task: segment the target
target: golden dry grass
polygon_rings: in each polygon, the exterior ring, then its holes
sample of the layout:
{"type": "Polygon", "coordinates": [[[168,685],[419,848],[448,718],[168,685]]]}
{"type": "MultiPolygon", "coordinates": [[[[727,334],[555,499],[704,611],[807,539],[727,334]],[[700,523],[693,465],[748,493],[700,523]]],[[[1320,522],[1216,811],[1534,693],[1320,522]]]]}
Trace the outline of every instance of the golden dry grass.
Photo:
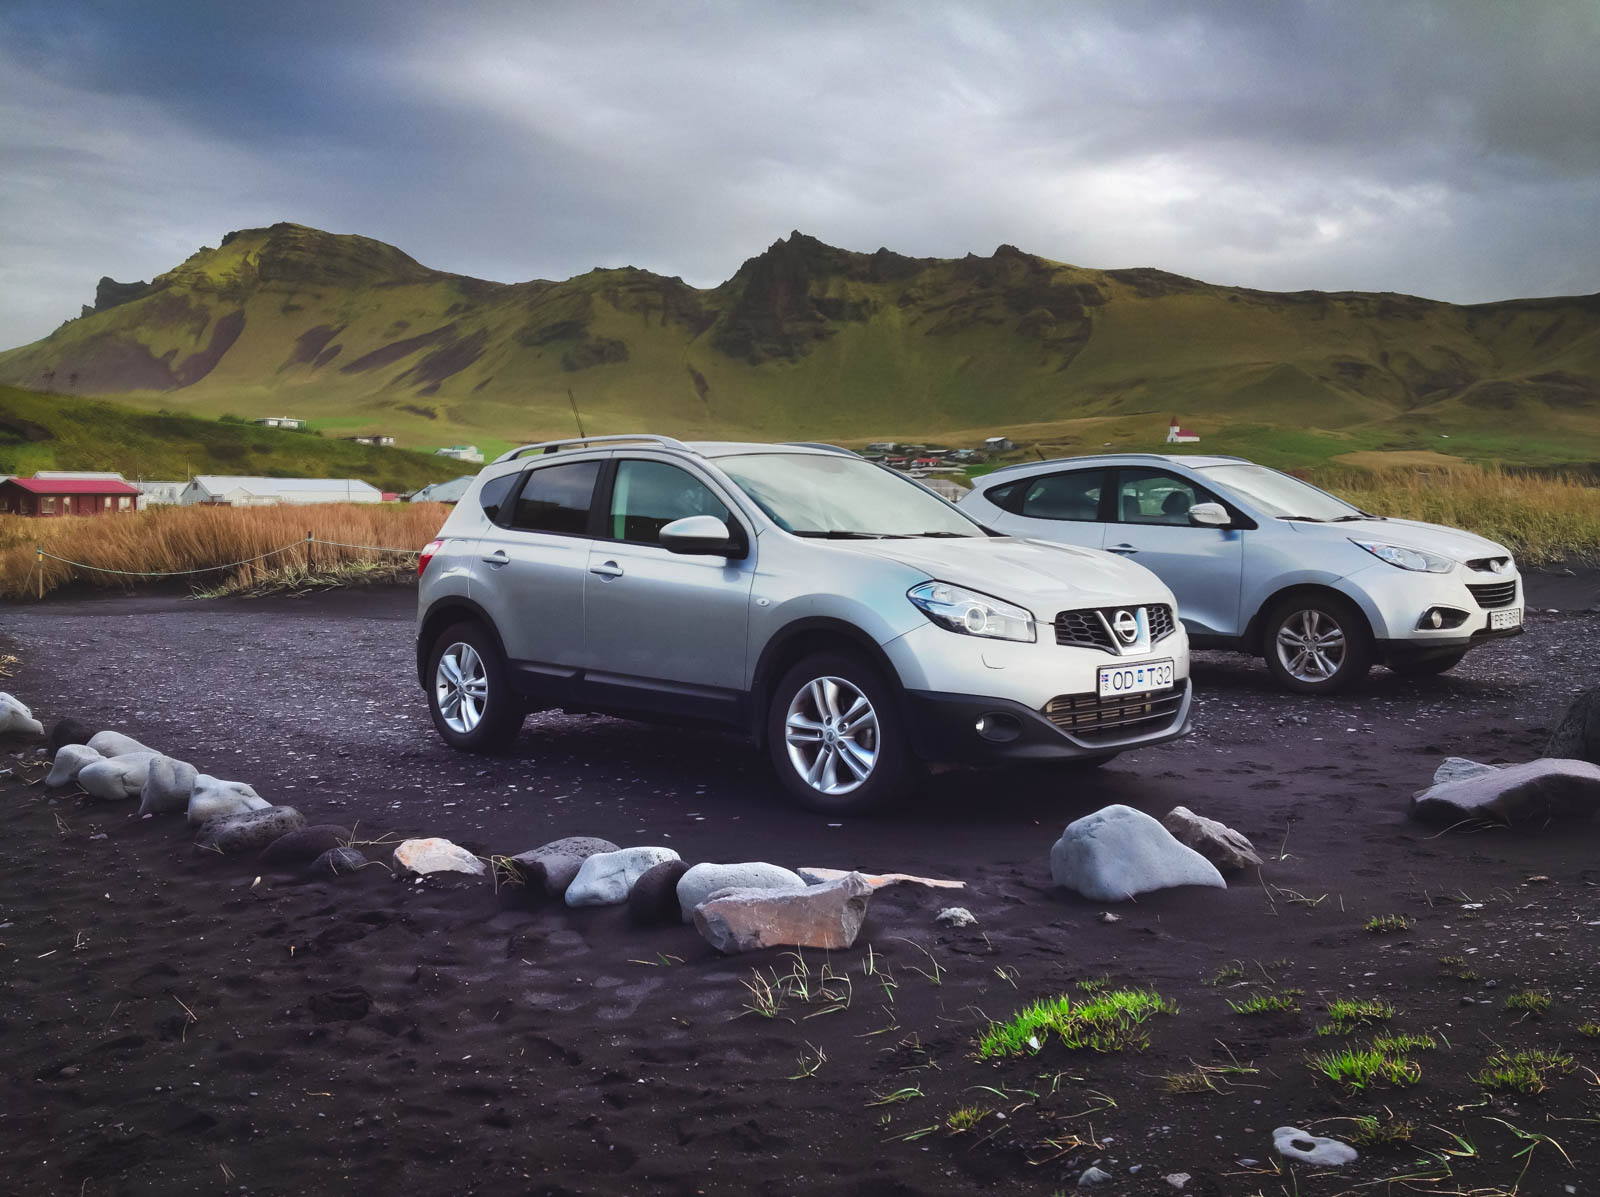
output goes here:
{"type": "Polygon", "coordinates": [[[415,551],[432,539],[450,511],[446,504],[324,504],[290,507],[164,507],[127,515],[46,518],[0,517],[0,599],[36,598],[48,594],[72,582],[115,590],[163,581],[80,569],[46,557],[40,566],[35,546],[59,557],[108,570],[154,573],[201,570],[177,580],[199,590],[225,586],[241,590],[268,581],[275,571],[291,569],[327,571],[353,563],[405,563],[406,557],[317,544],[305,546],[307,531],[320,540],[415,551]],[[230,569],[216,568],[287,547],[289,551],[230,569]]]}

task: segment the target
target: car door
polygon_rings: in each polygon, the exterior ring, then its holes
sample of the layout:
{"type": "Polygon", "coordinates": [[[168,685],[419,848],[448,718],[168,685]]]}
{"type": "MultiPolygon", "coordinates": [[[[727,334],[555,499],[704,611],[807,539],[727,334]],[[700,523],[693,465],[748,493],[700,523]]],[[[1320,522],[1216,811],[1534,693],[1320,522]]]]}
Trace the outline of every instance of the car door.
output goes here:
{"type": "Polygon", "coordinates": [[[601,468],[602,458],[535,466],[519,478],[508,504],[502,501],[490,517],[494,522],[479,540],[470,594],[489,614],[515,669],[534,678],[558,679],[574,677],[582,664],[584,640],[583,606],[591,537],[590,514],[601,468]]]}
{"type": "Polygon", "coordinates": [[[1220,500],[1197,483],[1171,471],[1148,467],[1119,467],[1113,497],[1114,521],[1108,525],[1104,547],[1148,567],[1174,592],[1185,627],[1193,634],[1230,636],[1238,634],[1244,532],[1238,529],[1197,526],[1189,522],[1188,511],[1195,504],[1220,500]]]}
{"type": "Polygon", "coordinates": [[[672,462],[640,456],[618,456],[610,472],[599,535],[590,547],[585,585],[585,685],[615,704],[693,711],[698,700],[718,709],[736,700],[743,687],[750,598],[755,566],[753,539],[708,478],[672,462]],[[722,556],[674,554],[659,544],[659,532],[669,522],[695,515],[711,515],[723,521],[748,548],[742,560],[722,556]]]}
{"type": "Polygon", "coordinates": [[[988,521],[994,530],[1016,536],[1031,537],[1091,548],[1101,548],[1106,530],[1104,509],[1109,471],[1102,466],[1037,475],[985,492],[985,496],[1004,513],[988,521]]]}

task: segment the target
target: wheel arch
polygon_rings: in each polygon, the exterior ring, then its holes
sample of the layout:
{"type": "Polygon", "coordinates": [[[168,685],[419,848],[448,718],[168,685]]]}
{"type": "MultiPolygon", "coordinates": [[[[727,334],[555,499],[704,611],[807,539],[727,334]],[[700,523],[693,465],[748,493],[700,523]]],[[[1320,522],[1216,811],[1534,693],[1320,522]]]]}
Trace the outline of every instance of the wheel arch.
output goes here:
{"type": "Polygon", "coordinates": [[[419,626],[416,645],[416,661],[418,682],[426,690],[428,686],[427,671],[428,659],[434,640],[444,629],[457,622],[468,621],[480,624],[493,639],[503,662],[507,659],[504,645],[492,619],[482,607],[466,597],[453,595],[441,599],[428,609],[419,626]]]}
{"type": "Polygon", "coordinates": [[[904,706],[901,681],[888,656],[871,636],[847,621],[825,617],[807,617],[786,625],[770,638],[757,661],[750,686],[749,729],[759,747],[765,748],[768,707],[777,681],[799,660],[814,653],[832,650],[861,655],[885,678],[903,715],[904,706]]]}
{"type": "Polygon", "coordinates": [[[1244,646],[1256,656],[1265,657],[1267,649],[1264,640],[1264,626],[1268,613],[1288,599],[1298,597],[1330,597],[1351,606],[1361,617],[1361,629],[1369,648],[1376,649],[1376,639],[1371,615],[1357,597],[1335,586],[1321,583],[1296,583],[1281,588],[1266,597],[1249,620],[1241,638],[1244,646]]]}

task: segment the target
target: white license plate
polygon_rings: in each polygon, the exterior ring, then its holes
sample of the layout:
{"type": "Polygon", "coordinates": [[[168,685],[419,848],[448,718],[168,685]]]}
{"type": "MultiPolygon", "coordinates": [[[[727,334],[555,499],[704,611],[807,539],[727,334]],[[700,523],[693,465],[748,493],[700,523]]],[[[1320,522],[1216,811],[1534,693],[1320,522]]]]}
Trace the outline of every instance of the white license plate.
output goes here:
{"type": "Polygon", "coordinates": [[[1174,684],[1174,662],[1169,659],[1134,665],[1101,667],[1098,672],[1098,696],[1103,698],[1140,693],[1171,688],[1174,684]]]}
{"type": "Polygon", "coordinates": [[[1517,608],[1507,610],[1493,611],[1489,613],[1489,630],[1499,630],[1519,627],[1522,623],[1522,609],[1517,608]]]}

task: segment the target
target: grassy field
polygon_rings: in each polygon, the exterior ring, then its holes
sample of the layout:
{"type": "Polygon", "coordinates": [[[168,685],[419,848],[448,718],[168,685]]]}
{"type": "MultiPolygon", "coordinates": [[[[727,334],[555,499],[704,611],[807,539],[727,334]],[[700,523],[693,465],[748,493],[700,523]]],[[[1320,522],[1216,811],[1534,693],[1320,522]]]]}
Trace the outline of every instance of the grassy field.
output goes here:
{"type": "Polygon", "coordinates": [[[386,574],[394,564],[414,568],[414,559],[407,555],[305,543],[308,531],[319,540],[413,552],[431,540],[449,513],[445,504],[325,504],[290,507],[163,507],[126,515],[63,518],[0,517],[0,599],[31,600],[75,583],[113,591],[172,582],[209,595],[285,584],[359,581],[386,574]],[[83,569],[49,557],[39,560],[35,546],[54,556],[97,568],[83,569]],[[263,559],[235,566],[229,564],[270,554],[263,559]],[[132,575],[177,574],[173,579],[132,575]]]}

